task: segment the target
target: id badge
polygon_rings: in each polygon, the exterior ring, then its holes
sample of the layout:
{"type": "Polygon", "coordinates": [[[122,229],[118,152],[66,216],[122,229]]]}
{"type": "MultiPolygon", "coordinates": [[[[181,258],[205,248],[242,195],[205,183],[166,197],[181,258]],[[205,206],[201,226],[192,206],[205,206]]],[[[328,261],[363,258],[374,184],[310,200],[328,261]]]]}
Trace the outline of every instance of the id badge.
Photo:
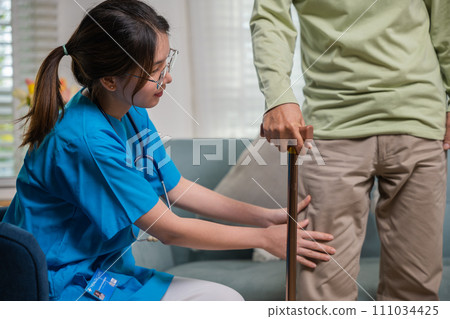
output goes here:
{"type": "Polygon", "coordinates": [[[97,270],[85,289],[86,292],[93,296],[97,299],[103,301],[109,301],[118,283],[118,281],[107,273],[99,269],[97,270]]]}

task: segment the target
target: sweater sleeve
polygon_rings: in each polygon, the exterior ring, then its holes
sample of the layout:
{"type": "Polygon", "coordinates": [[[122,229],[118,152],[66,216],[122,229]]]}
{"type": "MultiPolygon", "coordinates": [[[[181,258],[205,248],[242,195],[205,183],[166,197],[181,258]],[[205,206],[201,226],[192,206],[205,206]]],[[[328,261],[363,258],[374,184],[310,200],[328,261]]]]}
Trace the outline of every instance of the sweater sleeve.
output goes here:
{"type": "Polygon", "coordinates": [[[424,0],[430,16],[430,31],[431,39],[439,61],[444,86],[447,93],[448,113],[450,110],[450,102],[449,98],[450,94],[450,1],[446,0],[424,0]]]}
{"type": "Polygon", "coordinates": [[[255,0],[252,16],[250,22],[252,37],[254,60],[254,64],[257,72],[260,89],[265,96],[266,104],[266,111],[285,103],[298,103],[291,87],[291,82],[290,77],[293,64],[293,58],[297,33],[291,17],[291,0],[255,0]]]}

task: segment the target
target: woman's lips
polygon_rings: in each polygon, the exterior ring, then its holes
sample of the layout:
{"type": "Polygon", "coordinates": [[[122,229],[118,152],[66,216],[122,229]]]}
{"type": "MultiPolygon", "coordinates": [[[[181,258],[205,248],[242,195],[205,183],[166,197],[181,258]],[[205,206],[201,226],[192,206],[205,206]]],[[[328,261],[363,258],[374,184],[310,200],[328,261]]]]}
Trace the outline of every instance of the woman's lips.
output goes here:
{"type": "Polygon", "coordinates": [[[160,92],[154,95],[157,97],[161,97],[163,95],[163,91],[160,92]]]}

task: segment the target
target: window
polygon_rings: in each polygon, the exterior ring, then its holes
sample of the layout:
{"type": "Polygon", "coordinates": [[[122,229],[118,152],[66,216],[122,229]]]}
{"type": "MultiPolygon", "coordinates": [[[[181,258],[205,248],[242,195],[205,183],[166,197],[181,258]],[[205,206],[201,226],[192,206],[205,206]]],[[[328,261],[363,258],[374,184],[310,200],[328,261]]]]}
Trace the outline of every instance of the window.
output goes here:
{"type": "MultiPolygon", "coordinates": [[[[188,2],[192,46],[194,113],[201,125],[195,127],[194,137],[226,137],[230,138],[255,137],[259,134],[259,128],[264,110],[264,98],[259,89],[257,77],[253,62],[253,55],[249,23],[253,7],[253,0],[197,0],[188,2]]],[[[302,89],[304,82],[301,76],[299,45],[299,39],[297,39],[297,49],[294,59],[294,66],[292,75],[293,88],[300,104],[303,100],[302,89]]],[[[294,22],[299,27],[296,11],[292,10],[294,22]]]]}
{"type": "Polygon", "coordinates": [[[0,177],[10,176],[14,176],[14,150],[15,150],[13,134],[13,110],[12,106],[13,102],[12,93],[13,86],[12,49],[12,37],[11,14],[11,0],[0,0],[0,177]]]}
{"type": "Polygon", "coordinates": [[[18,149],[21,139],[20,125],[14,125],[14,120],[26,113],[26,108],[18,109],[19,101],[13,98],[12,93],[14,88],[19,88],[28,91],[24,79],[29,78],[33,80],[42,61],[51,49],[55,48],[57,41],[57,0],[0,0],[0,135],[0,186],[13,186],[14,178],[20,168],[25,149],[18,149]]]}
{"type": "Polygon", "coordinates": [[[259,131],[259,120],[257,125],[252,125],[264,111],[264,99],[259,90],[256,73],[253,64],[252,48],[249,22],[253,5],[253,0],[199,0],[188,2],[192,36],[193,75],[194,79],[195,114],[201,125],[196,128],[195,135],[201,137],[255,137],[259,131]]]}

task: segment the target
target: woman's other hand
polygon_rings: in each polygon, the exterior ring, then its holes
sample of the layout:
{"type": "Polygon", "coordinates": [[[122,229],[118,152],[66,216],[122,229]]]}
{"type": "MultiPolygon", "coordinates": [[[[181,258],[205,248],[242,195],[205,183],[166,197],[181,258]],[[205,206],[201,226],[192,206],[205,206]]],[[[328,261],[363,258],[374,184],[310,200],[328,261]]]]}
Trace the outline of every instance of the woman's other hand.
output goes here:
{"type": "MultiPolygon", "coordinates": [[[[306,219],[298,223],[297,236],[297,261],[304,266],[311,268],[315,268],[318,261],[329,261],[332,255],[336,252],[334,248],[323,243],[333,240],[333,236],[330,234],[314,231],[307,231],[303,229],[308,225],[309,221],[306,219]]],[[[267,227],[267,238],[265,250],[282,259],[286,259],[287,239],[287,226],[284,224],[267,227]]]]}
{"type": "MultiPolygon", "coordinates": [[[[263,227],[265,227],[282,224],[286,224],[289,217],[288,211],[287,208],[280,208],[278,209],[268,209],[268,211],[265,216],[266,216],[266,219],[263,227]]],[[[311,197],[309,194],[308,196],[298,203],[298,213],[299,213],[308,206],[311,201],[311,197]]]]}

